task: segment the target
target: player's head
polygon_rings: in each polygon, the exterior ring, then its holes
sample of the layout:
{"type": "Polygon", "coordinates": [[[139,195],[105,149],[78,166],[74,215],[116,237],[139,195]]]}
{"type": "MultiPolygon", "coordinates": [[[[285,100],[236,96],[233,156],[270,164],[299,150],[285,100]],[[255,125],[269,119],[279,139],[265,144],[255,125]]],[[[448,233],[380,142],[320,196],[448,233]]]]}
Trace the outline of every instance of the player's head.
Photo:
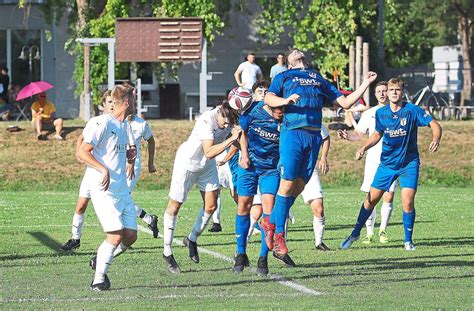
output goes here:
{"type": "Polygon", "coordinates": [[[113,102],[111,94],[111,90],[106,90],[102,96],[101,100],[101,104],[104,109],[104,113],[109,113],[113,111],[113,102]]]}
{"type": "Polygon", "coordinates": [[[250,51],[247,55],[247,57],[246,57],[248,62],[250,63],[254,63],[255,59],[255,53],[251,52],[250,51]]]}
{"type": "Polygon", "coordinates": [[[253,99],[255,101],[262,101],[268,89],[270,84],[268,80],[260,79],[261,80],[257,80],[252,87],[253,99]]]}
{"type": "Polygon", "coordinates": [[[304,53],[297,49],[289,49],[285,54],[286,66],[287,64],[288,69],[304,67],[305,61],[305,57],[304,53]]]}
{"type": "Polygon", "coordinates": [[[401,79],[395,78],[393,78],[388,81],[387,86],[387,90],[388,98],[391,103],[400,103],[403,97],[404,83],[401,79]]]}
{"type": "Polygon", "coordinates": [[[114,107],[114,111],[125,111],[125,114],[128,115],[133,113],[135,109],[135,95],[134,88],[130,86],[116,85],[112,90],[111,94],[113,102],[114,107]]]}
{"type": "Polygon", "coordinates": [[[281,121],[283,119],[284,113],[284,106],[280,106],[282,107],[269,107],[272,112],[272,117],[277,120],[281,121]]]}
{"type": "Polygon", "coordinates": [[[375,86],[375,96],[378,102],[379,103],[384,104],[386,103],[388,99],[387,94],[387,84],[389,84],[385,81],[379,81],[375,86]]]}
{"type": "Polygon", "coordinates": [[[219,128],[224,128],[231,127],[238,124],[239,118],[239,111],[235,109],[234,109],[229,105],[228,101],[224,100],[220,106],[218,107],[219,111],[217,118],[219,128]]]}
{"type": "Polygon", "coordinates": [[[277,56],[277,62],[279,65],[283,65],[285,61],[285,55],[282,53],[278,53],[277,56]]]}

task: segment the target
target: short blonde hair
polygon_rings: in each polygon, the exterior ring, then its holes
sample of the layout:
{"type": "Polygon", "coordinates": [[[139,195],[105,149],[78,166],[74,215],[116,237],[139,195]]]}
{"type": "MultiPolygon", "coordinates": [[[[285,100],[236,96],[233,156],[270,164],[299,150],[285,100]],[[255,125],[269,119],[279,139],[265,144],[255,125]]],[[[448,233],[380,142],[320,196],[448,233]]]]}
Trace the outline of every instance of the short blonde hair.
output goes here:
{"type": "Polygon", "coordinates": [[[387,82],[387,86],[392,85],[397,85],[401,87],[401,89],[404,89],[404,82],[400,79],[396,78],[392,78],[387,82]]]}

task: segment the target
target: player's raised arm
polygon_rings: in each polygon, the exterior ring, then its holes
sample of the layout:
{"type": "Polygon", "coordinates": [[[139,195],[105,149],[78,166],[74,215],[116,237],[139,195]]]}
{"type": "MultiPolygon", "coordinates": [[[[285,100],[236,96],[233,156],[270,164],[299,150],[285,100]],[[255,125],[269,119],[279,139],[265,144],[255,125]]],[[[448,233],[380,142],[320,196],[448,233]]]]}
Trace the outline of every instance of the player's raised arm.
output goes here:
{"type": "Polygon", "coordinates": [[[440,143],[440,142],[442,135],[442,128],[439,123],[435,120],[434,119],[430,121],[429,126],[432,130],[432,134],[433,136],[432,141],[429,146],[429,150],[432,152],[436,152],[438,150],[440,143]]]}
{"type": "Polygon", "coordinates": [[[380,132],[376,131],[369,137],[369,139],[356,153],[356,159],[359,160],[362,158],[366,151],[377,144],[382,137],[382,135],[380,132]]]}
{"type": "Polygon", "coordinates": [[[202,141],[203,150],[205,155],[208,160],[212,159],[221,153],[237,140],[239,140],[242,131],[240,127],[238,126],[237,126],[232,129],[232,133],[230,137],[225,140],[221,143],[214,145],[214,140],[210,139],[202,141]]]}
{"type": "Polygon", "coordinates": [[[336,101],[342,108],[347,109],[351,108],[354,103],[359,99],[370,85],[377,77],[376,73],[370,71],[367,75],[367,76],[363,81],[361,85],[353,92],[346,97],[345,96],[341,96],[336,99],[336,101]]]}
{"type": "Polygon", "coordinates": [[[297,94],[293,94],[291,95],[287,98],[283,98],[276,95],[272,93],[268,92],[265,96],[264,100],[265,104],[266,104],[271,107],[280,107],[288,105],[295,103],[299,100],[300,96],[297,94]]]}

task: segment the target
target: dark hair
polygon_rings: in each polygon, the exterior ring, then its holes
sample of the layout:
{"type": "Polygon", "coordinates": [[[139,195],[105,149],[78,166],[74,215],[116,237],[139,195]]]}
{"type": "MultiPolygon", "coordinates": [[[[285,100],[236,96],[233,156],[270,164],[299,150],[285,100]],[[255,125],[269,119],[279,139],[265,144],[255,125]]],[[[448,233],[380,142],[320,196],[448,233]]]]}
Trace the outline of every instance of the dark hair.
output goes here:
{"type": "Polygon", "coordinates": [[[221,105],[219,109],[221,114],[224,118],[227,118],[229,122],[229,126],[233,126],[238,124],[239,122],[239,118],[240,116],[238,111],[232,108],[228,102],[229,101],[223,100],[221,105]]]}
{"type": "Polygon", "coordinates": [[[380,81],[376,83],[375,88],[377,88],[379,86],[386,86],[388,85],[387,81],[380,81]]]}
{"type": "Polygon", "coordinates": [[[4,71],[8,73],[8,68],[5,66],[1,66],[0,69],[0,71],[4,71]]]}
{"type": "Polygon", "coordinates": [[[254,52],[250,52],[246,55],[248,56],[251,55],[255,56],[255,53],[254,52]]]}
{"type": "Polygon", "coordinates": [[[252,92],[255,92],[256,89],[262,87],[268,89],[270,85],[270,82],[267,80],[263,79],[259,79],[253,84],[252,88],[252,92]]]}
{"type": "Polygon", "coordinates": [[[122,85],[126,86],[130,86],[135,87],[135,85],[130,81],[132,80],[124,80],[122,83],[122,85]]]}
{"type": "Polygon", "coordinates": [[[110,90],[106,90],[103,94],[101,99],[101,103],[102,105],[106,102],[106,98],[109,96],[111,96],[112,91],[110,90]]]}
{"type": "Polygon", "coordinates": [[[280,52],[280,53],[277,54],[277,57],[281,55],[281,56],[285,57],[285,55],[284,54],[280,52]]]}
{"type": "Polygon", "coordinates": [[[301,50],[294,48],[289,48],[286,52],[284,56],[284,60],[286,65],[289,66],[288,59],[288,57],[295,51],[299,51],[297,52],[303,53],[303,57],[302,60],[304,64],[305,62],[305,58],[304,54],[301,50]]]}

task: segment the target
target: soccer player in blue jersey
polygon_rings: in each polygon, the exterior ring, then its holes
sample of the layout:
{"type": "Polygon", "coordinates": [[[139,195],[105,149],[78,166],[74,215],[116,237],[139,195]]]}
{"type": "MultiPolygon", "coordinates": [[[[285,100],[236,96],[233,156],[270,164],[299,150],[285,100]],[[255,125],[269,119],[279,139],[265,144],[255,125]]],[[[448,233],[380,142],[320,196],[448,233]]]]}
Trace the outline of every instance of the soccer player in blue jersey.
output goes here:
{"type": "MultiPolygon", "coordinates": [[[[260,101],[254,103],[240,118],[240,125],[242,129],[241,143],[241,159],[239,163],[237,184],[238,204],[236,219],[236,233],[237,251],[233,268],[234,272],[242,272],[249,262],[246,252],[247,238],[250,226],[250,211],[254,197],[257,193],[257,187],[259,188],[262,198],[263,218],[268,218],[274,205],[275,195],[278,189],[280,177],[277,168],[279,156],[280,121],[283,117],[283,108],[271,108],[260,101]]],[[[257,274],[268,275],[268,266],[267,259],[268,249],[262,234],[261,250],[257,265],[257,274]]]]}
{"type": "Polygon", "coordinates": [[[274,250],[274,254],[281,257],[288,253],[284,234],[285,222],[296,197],[301,193],[313,172],[322,140],[320,131],[322,119],[322,107],[324,101],[335,102],[345,109],[349,109],[375,79],[377,75],[370,71],[358,89],[346,97],[341,94],[333,85],[326,80],[316,71],[306,67],[304,54],[296,49],[287,51],[286,56],[288,70],[279,74],[273,79],[270,87],[265,97],[265,103],[272,107],[286,107],[285,114],[281,129],[280,146],[280,158],[278,166],[281,179],[273,210],[269,221],[262,221],[262,227],[265,232],[265,239],[269,248],[274,250]]]}
{"type": "Polygon", "coordinates": [[[420,163],[417,142],[417,127],[427,126],[431,128],[433,137],[429,147],[430,152],[435,152],[439,147],[442,134],[441,126],[430,114],[412,103],[403,102],[403,81],[399,79],[389,79],[388,84],[388,95],[390,104],[376,111],[376,129],[369,139],[356,153],[356,158],[361,159],[366,151],[377,144],[379,140],[383,138],[381,162],[377,170],[369,192],[361,208],[353,231],[341,244],[341,249],[348,249],[354,241],[359,239],[361,229],[371,214],[374,208],[385,192],[389,190],[391,184],[398,179],[401,190],[401,197],[403,212],[404,235],[405,249],[411,251],[415,249],[412,239],[415,217],[414,201],[417,187],[420,163]]]}

